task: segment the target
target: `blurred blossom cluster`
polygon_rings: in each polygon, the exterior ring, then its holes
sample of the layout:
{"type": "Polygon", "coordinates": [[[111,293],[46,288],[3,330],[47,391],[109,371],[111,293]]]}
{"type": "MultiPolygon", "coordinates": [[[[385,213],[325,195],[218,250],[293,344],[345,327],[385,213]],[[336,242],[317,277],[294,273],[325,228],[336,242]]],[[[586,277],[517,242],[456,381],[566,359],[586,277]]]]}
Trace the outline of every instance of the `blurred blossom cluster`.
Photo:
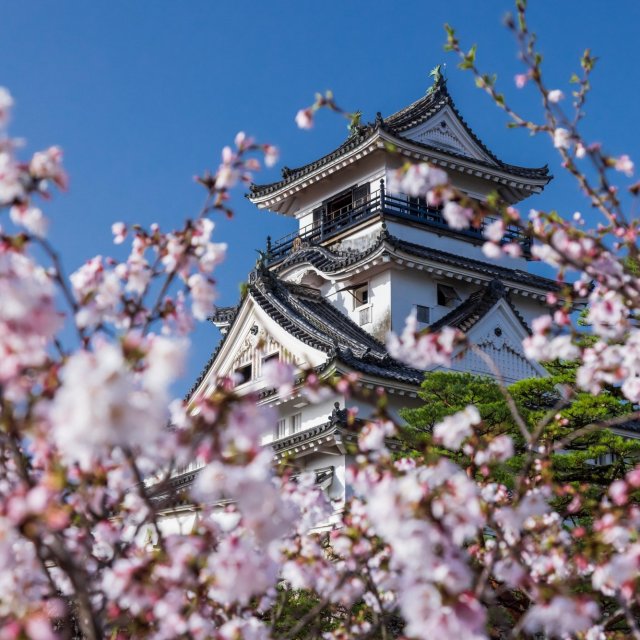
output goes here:
{"type": "MultiPolygon", "coordinates": [[[[192,326],[212,314],[216,297],[215,269],[225,257],[227,246],[214,240],[216,213],[231,215],[229,189],[251,180],[254,171],[277,162],[277,149],[239,133],[233,147],[224,147],[218,169],[198,178],[208,197],[202,211],[173,231],[114,223],[114,244],[131,246],[124,261],[101,255],[89,259],[67,278],[49,241],[40,202],[68,184],[59,147],[37,152],[27,161],[19,160],[19,144],[7,134],[14,99],[0,87],[0,207],[4,214],[0,245],[0,639],[66,639],[76,626],[85,638],[230,639],[302,638],[309,628],[322,638],[446,638],[547,637],[588,639],[640,637],[640,507],[640,468],[633,463],[588,506],[583,487],[556,481],[551,465],[553,414],[536,430],[521,429],[526,451],[512,487],[505,483],[505,470],[515,456],[513,434],[488,434],[478,408],[471,404],[433,424],[430,448],[412,455],[390,445],[399,432],[380,401],[378,413],[365,424],[354,420],[347,482],[352,490],[335,525],[335,507],[310,474],[296,476],[276,467],[263,439],[276,426],[274,411],[236,392],[232,380],[220,380],[216,393],[192,398],[190,404],[171,398],[171,387],[181,370],[192,326]],[[196,460],[202,467],[186,499],[195,516],[185,531],[166,533],[160,496],[173,472],[196,460]],[[505,632],[493,614],[497,602],[511,615],[505,632]],[[61,338],[63,326],[74,330],[70,345],[61,338]],[[573,517],[584,507],[590,517],[573,517]]],[[[406,165],[390,178],[389,188],[438,205],[451,228],[482,228],[489,260],[519,255],[504,233],[514,225],[534,238],[533,256],[556,270],[562,291],[549,296],[549,313],[535,321],[523,347],[528,357],[542,362],[577,361],[577,387],[592,394],[615,393],[634,415],[640,396],[640,356],[637,222],[624,211],[640,190],[632,183],[625,194],[612,181],[632,179],[634,166],[628,155],[608,156],[600,144],[583,140],[576,120],[565,114],[566,93],[544,86],[538,58],[530,50],[523,3],[516,4],[521,18],[507,23],[520,37],[525,72],[516,76],[517,88],[538,90],[545,116],[539,123],[526,120],[513,111],[490,78],[476,69],[475,49],[465,53],[449,27],[448,46],[516,125],[548,137],[601,219],[589,230],[581,214],[566,219],[553,212],[532,211],[528,216],[500,202],[477,203],[453,189],[443,171],[426,165],[406,165]]],[[[401,334],[387,337],[389,354],[416,368],[449,367],[459,352],[473,347],[460,331],[420,332],[413,316],[401,334]]],[[[349,398],[361,394],[357,379],[327,380],[282,363],[269,363],[264,378],[284,395],[301,385],[310,401],[325,399],[336,388],[349,398]]],[[[309,129],[320,107],[346,115],[355,127],[358,115],[341,111],[330,92],[296,115],[298,126],[309,129]]],[[[573,96],[578,111],[589,89],[594,59],[586,52],[573,96]]]]}

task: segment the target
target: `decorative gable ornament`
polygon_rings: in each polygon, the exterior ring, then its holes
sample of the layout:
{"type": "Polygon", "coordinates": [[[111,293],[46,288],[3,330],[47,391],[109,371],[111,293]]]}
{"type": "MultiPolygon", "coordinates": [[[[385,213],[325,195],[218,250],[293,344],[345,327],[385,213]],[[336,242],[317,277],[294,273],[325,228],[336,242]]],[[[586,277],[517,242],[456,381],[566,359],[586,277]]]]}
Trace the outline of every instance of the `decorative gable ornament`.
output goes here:
{"type": "Polygon", "coordinates": [[[469,135],[468,131],[450,105],[446,105],[433,116],[415,127],[404,132],[403,137],[434,148],[460,155],[473,160],[478,160],[495,165],[495,160],[481,148],[473,138],[469,135]]]}

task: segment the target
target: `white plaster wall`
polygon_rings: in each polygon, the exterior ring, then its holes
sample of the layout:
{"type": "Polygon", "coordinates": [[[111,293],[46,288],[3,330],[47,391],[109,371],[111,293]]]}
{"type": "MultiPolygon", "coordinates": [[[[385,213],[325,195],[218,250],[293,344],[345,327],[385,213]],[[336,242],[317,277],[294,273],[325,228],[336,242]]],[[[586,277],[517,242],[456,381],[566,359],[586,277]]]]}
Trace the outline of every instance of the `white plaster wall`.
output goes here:
{"type": "Polygon", "coordinates": [[[299,458],[298,461],[303,466],[305,470],[313,470],[331,466],[335,467],[333,480],[327,492],[329,498],[334,504],[334,508],[338,508],[344,505],[345,493],[345,455],[341,453],[336,448],[335,452],[319,452],[299,458]]]}
{"type": "Polygon", "coordinates": [[[549,309],[544,301],[536,300],[530,299],[532,298],[512,294],[511,298],[513,303],[530,327],[533,320],[537,317],[546,313],[549,313],[549,309]]]}
{"type": "Polygon", "coordinates": [[[401,332],[404,327],[406,318],[411,314],[415,305],[426,306],[430,308],[430,321],[434,322],[451,311],[456,306],[478,288],[478,285],[472,285],[463,281],[448,279],[439,279],[426,272],[413,269],[396,269],[390,272],[391,278],[390,286],[392,311],[391,317],[392,331],[401,332]],[[454,288],[460,297],[460,301],[448,306],[441,306],[437,304],[437,283],[446,284],[454,288]]]}
{"type": "Polygon", "coordinates": [[[383,152],[378,152],[370,155],[353,164],[327,176],[318,182],[300,191],[296,196],[296,201],[294,210],[295,216],[299,221],[300,229],[313,223],[312,211],[325,200],[341,192],[355,184],[361,185],[366,182],[370,182],[370,193],[378,191],[380,179],[384,177],[386,172],[383,152]]]}
{"type": "MultiPolygon", "coordinates": [[[[407,408],[415,408],[421,405],[422,401],[418,398],[412,397],[409,394],[401,395],[397,392],[387,394],[388,402],[388,410],[392,418],[399,423],[404,423],[400,415],[401,410],[407,408]]],[[[357,417],[363,419],[369,419],[375,412],[375,407],[372,405],[363,401],[355,399],[349,399],[347,405],[349,409],[357,409],[357,417]]]]}
{"type": "MultiPolygon", "coordinates": [[[[304,398],[298,397],[284,403],[278,404],[276,408],[278,412],[278,418],[287,420],[287,429],[290,429],[290,420],[292,416],[298,413],[302,413],[301,420],[302,420],[300,432],[313,427],[326,423],[334,408],[334,404],[336,401],[340,402],[340,406],[344,409],[344,397],[340,396],[332,396],[330,399],[324,400],[316,404],[308,403],[303,407],[295,407],[294,405],[305,401],[304,398]]],[[[274,441],[273,435],[264,440],[263,444],[274,441]]],[[[274,425],[274,432],[275,434],[276,425],[274,425]]]]}

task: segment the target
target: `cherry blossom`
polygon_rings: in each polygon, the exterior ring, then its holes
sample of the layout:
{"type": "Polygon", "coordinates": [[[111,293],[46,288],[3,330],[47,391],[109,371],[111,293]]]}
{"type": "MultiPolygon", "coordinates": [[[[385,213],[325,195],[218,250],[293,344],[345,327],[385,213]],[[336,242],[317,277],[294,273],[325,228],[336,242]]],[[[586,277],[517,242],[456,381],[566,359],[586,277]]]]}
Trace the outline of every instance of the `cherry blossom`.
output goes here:
{"type": "Polygon", "coordinates": [[[302,109],[297,112],[295,119],[297,126],[302,129],[309,129],[313,127],[313,113],[311,109],[302,109]]]}
{"type": "Polygon", "coordinates": [[[450,201],[445,204],[443,211],[443,214],[447,222],[451,228],[460,230],[468,228],[473,215],[472,209],[466,208],[455,202],[450,201]]]}
{"type": "Polygon", "coordinates": [[[461,446],[462,442],[473,433],[472,426],[479,424],[481,420],[479,412],[475,406],[470,405],[463,411],[454,414],[445,418],[435,426],[433,431],[435,439],[449,449],[454,450],[458,450],[461,446]]]}
{"type": "Polygon", "coordinates": [[[556,148],[561,149],[569,149],[571,142],[571,135],[569,131],[565,128],[559,127],[553,133],[553,143],[556,148]]]}
{"type": "Polygon", "coordinates": [[[450,366],[452,354],[456,345],[462,342],[463,336],[455,330],[446,326],[440,333],[425,333],[419,334],[415,311],[407,318],[404,330],[400,336],[390,333],[387,337],[387,347],[391,356],[409,365],[420,369],[424,369],[435,365],[450,366]]]}
{"type": "Polygon", "coordinates": [[[526,84],[528,82],[529,78],[528,74],[517,74],[514,78],[515,86],[519,89],[523,88],[526,84]]]}
{"type": "Polygon", "coordinates": [[[564,94],[561,90],[557,89],[553,89],[555,90],[551,90],[547,93],[547,97],[550,103],[557,103],[564,99],[564,94]]]}
{"type": "Polygon", "coordinates": [[[624,154],[615,160],[615,169],[623,173],[628,177],[632,176],[634,172],[634,164],[631,160],[628,155],[624,154]]]}
{"type": "Polygon", "coordinates": [[[8,123],[9,118],[11,110],[14,104],[13,98],[8,90],[4,87],[0,87],[0,128],[4,128],[8,123]]]}

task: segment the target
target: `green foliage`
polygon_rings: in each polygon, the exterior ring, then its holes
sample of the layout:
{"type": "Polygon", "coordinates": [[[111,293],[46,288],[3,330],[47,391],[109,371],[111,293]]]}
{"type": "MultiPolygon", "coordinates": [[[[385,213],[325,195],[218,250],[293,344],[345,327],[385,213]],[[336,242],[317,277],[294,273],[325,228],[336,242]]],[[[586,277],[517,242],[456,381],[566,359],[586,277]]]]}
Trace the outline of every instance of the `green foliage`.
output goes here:
{"type": "MultiPolygon", "coordinates": [[[[466,373],[434,372],[426,375],[419,394],[424,403],[422,407],[402,412],[406,424],[401,431],[401,438],[413,453],[430,459],[436,456],[447,455],[466,467],[472,462],[462,453],[446,451],[433,442],[432,431],[436,423],[472,404],[477,407],[483,421],[476,433],[487,440],[506,432],[513,438],[515,455],[504,464],[495,466],[493,475],[509,487],[514,487],[516,477],[522,470],[527,454],[526,442],[497,383],[491,378],[466,373]]],[[[632,409],[629,403],[621,401],[613,392],[604,392],[596,396],[575,389],[575,363],[558,362],[548,365],[549,377],[525,379],[511,385],[508,389],[529,431],[533,432],[543,419],[547,422],[539,442],[550,447],[589,425],[629,413],[632,409]]],[[[551,470],[555,483],[571,483],[585,491],[585,497],[596,500],[614,479],[622,477],[640,456],[640,440],[620,437],[607,429],[588,430],[568,443],[560,452],[551,456],[551,470]]]]}
{"type": "MultiPolygon", "coordinates": [[[[286,635],[307,615],[320,603],[320,598],[310,590],[291,589],[281,586],[278,590],[278,598],[273,610],[269,612],[267,617],[275,618],[275,636],[280,637],[286,635]]],[[[330,608],[326,607],[318,616],[314,616],[312,621],[294,637],[298,638],[309,637],[310,626],[314,628],[319,635],[329,632],[337,626],[338,621],[330,612],[330,608]]]]}

